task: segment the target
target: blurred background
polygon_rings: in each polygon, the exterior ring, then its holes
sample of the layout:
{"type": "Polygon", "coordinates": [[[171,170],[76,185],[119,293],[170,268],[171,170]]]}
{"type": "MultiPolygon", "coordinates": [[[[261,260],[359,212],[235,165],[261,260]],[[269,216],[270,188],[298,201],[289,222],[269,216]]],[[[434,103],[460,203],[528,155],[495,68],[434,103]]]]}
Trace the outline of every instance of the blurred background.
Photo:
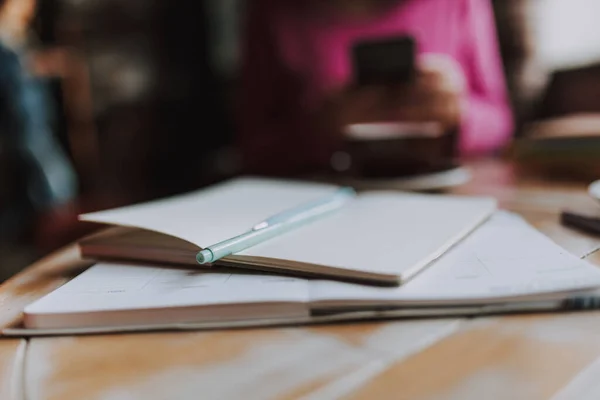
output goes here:
{"type": "MultiPolygon", "coordinates": [[[[235,146],[234,99],[239,75],[241,23],[247,4],[242,0],[0,0],[0,8],[11,2],[33,7],[28,44],[20,46],[33,67],[27,71],[44,85],[18,88],[9,83],[20,80],[17,64],[6,51],[0,52],[0,78],[5,80],[5,93],[0,93],[0,130],[11,131],[10,114],[17,103],[34,113],[29,119],[33,128],[47,130],[47,145],[3,133],[0,142],[0,281],[39,257],[87,233],[89,227],[75,223],[77,213],[132,203],[196,189],[239,173],[239,157],[235,146]],[[19,152],[36,147],[41,161],[37,166],[54,196],[44,204],[36,204],[28,183],[37,175],[20,166],[19,152]],[[48,126],[34,120],[40,113],[48,114],[48,126]]],[[[505,156],[524,166],[559,179],[561,175],[591,180],[600,170],[600,26],[596,19],[600,9],[598,0],[497,0],[493,1],[501,51],[516,122],[513,141],[505,156]]],[[[25,17],[27,9],[0,17],[0,30],[25,17]]],[[[14,48],[10,35],[0,35],[3,48],[14,48]]]]}

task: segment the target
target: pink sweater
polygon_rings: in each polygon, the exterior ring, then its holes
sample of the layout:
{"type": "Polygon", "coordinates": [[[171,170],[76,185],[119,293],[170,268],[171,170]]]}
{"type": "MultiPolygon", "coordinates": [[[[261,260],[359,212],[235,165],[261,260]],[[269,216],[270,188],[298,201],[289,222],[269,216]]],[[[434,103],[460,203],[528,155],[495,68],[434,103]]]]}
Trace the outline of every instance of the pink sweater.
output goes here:
{"type": "Polygon", "coordinates": [[[492,8],[489,0],[402,0],[383,16],[362,21],[345,20],[331,16],[317,16],[308,12],[302,4],[312,0],[248,0],[249,6],[243,51],[242,84],[240,111],[240,142],[247,167],[255,172],[298,172],[326,163],[335,145],[331,135],[318,129],[313,116],[328,92],[350,82],[352,73],[349,52],[354,41],[363,38],[388,37],[392,35],[409,34],[417,39],[419,53],[444,53],[458,61],[468,82],[468,95],[460,129],[459,149],[462,155],[483,154],[499,148],[509,140],[513,125],[498,46],[492,8]]]}

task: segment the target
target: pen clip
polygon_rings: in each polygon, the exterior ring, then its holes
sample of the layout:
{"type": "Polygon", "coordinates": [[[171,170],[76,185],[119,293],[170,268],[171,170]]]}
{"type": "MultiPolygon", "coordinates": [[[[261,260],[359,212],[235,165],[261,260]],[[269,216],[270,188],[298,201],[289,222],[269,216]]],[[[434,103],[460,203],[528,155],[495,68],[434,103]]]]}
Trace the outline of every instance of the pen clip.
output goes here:
{"type": "Polygon", "coordinates": [[[256,231],[267,228],[269,225],[268,221],[264,221],[260,223],[253,226],[251,230],[254,231],[256,231]]]}

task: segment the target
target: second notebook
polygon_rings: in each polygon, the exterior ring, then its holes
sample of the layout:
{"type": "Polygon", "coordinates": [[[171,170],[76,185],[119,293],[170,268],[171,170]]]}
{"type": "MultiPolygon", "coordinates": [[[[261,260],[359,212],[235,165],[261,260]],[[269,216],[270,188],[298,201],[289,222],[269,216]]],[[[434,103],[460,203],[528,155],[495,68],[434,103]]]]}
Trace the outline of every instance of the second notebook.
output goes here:
{"type": "MultiPolygon", "coordinates": [[[[282,272],[303,276],[314,276],[384,285],[399,285],[410,279],[485,221],[497,209],[494,199],[453,196],[421,195],[386,191],[361,193],[336,211],[216,262],[213,267],[222,266],[282,272]]],[[[332,185],[254,178],[239,178],[182,196],[118,209],[83,215],[82,220],[108,224],[120,227],[81,241],[82,254],[87,258],[183,264],[193,265],[200,250],[249,231],[257,224],[281,212],[335,193],[340,188],[332,185]]]]}

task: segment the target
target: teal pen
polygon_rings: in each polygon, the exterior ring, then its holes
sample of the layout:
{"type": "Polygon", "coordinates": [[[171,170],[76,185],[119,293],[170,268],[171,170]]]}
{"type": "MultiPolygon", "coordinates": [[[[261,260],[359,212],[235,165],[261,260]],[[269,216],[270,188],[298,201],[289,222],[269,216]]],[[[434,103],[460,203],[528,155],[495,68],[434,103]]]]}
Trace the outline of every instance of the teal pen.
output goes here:
{"type": "Polygon", "coordinates": [[[227,256],[241,251],[263,242],[269,239],[303,225],[341,208],[349,201],[356,197],[356,193],[353,188],[346,187],[340,189],[333,194],[324,198],[309,202],[277,214],[255,225],[252,229],[240,235],[210,246],[202,250],[198,253],[196,258],[198,263],[203,264],[211,263],[227,256]]]}

